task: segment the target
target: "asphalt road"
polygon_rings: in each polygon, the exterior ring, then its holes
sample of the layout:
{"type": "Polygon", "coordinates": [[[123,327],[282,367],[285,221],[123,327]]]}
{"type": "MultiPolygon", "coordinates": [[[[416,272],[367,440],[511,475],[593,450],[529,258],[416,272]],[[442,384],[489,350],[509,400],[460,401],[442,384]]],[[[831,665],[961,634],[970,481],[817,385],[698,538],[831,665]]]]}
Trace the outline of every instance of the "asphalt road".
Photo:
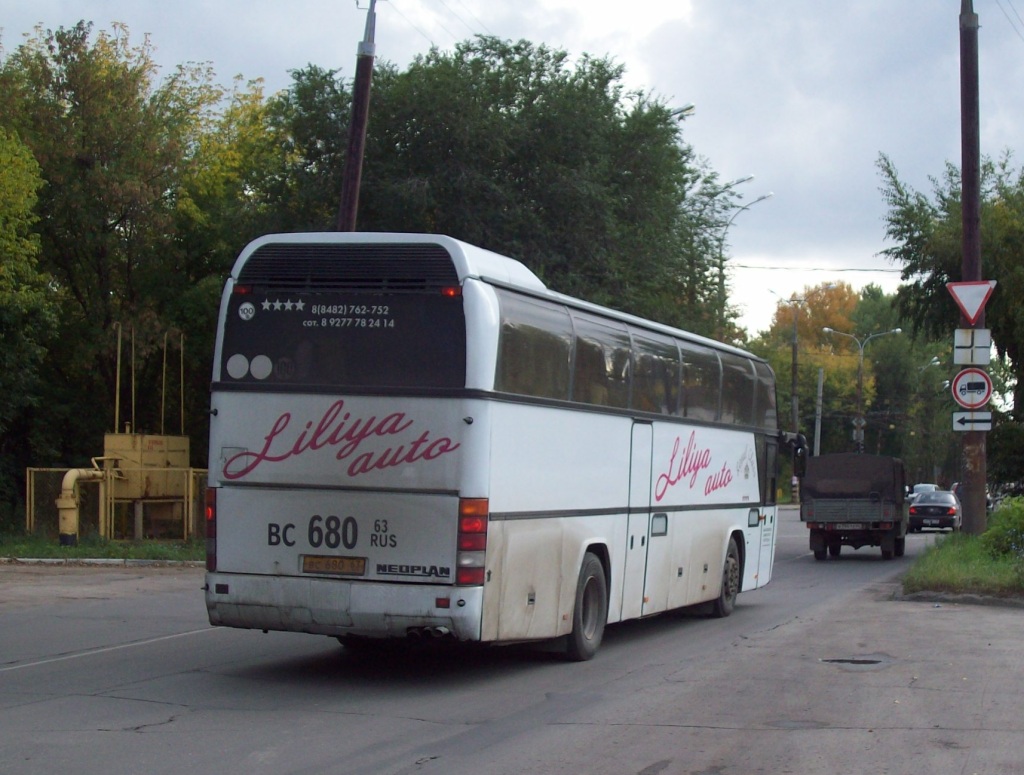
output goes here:
{"type": "Polygon", "coordinates": [[[609,628],[599,655],[588,663],[565,663],[556,654],[516,647],[476,650],[404,651],[372,657],[348,652],[326,637],[210,628],[205,618],[202,569],[0,566],[0,773],[353,773],[598,773],[621,774],[1023,772],[1024,758],[1016,754],[1024,686],[1019,610],[893,601],[898,576],[932,537],[908,536],[907,557],[885,562],[877,549],[845,550],[840,559],[814,562],[795,512],[787,511],[781,522],[774,579],[766,589],[742,594],[733,616],[720,620],[678,613],[609,628]]]}

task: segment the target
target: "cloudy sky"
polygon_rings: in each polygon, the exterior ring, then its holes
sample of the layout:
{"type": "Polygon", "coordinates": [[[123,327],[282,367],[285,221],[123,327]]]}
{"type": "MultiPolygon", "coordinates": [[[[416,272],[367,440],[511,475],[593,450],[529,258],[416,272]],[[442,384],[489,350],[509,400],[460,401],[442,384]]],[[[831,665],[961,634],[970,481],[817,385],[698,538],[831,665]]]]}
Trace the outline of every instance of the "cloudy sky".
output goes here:
{"type": "MultiPolygon", "coordinates": [[[[525,40],[577,54],[608,56],[626,68],[626,83],[678,106],[693,102],[697,112],[684,124],[684,139],[727,181],[753,174],[754,179],[737,187],[748,203],[772,193],[737,216],[728,235],[732,298],[751,334],[768,327],[779,296],[800,295],[806,286],[845,280],[856,288],[872,282],[894,291],[900,275],[883,257],[885,210],[876,163],[881,152],[892,158],[903,180],[926,193],[947,162],[960,165],[959,0],[655,0],[635,5],[611,0],[377,0],[376,54],[402,68],[433,45],[445,50],[476,33],[525,40]]],[[[289,71],[311,63],[353,75],[357,43],[363,37],[369,0],[177,0],[168,3],[151,0],[0,0],[0,45],[10,53],[38,23],[51,30],[85,20],[104,30],[113,22],[126,23],[136,43],[148,34],[165,74],[180,62],[210,62],[223,85],[236,76],[264,79],[268,92],[287,87],[289,71]]],[[[972,0],[982,26],[979,34],[982,153],[995,157],[1008,150],[1024,153],[1024,0],[972,0]]]]}

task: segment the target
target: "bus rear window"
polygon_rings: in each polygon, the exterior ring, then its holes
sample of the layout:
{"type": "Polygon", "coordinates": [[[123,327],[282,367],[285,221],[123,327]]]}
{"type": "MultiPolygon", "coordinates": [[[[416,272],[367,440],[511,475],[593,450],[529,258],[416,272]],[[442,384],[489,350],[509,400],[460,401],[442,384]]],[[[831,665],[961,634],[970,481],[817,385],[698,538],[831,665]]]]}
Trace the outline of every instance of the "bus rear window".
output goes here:
{"type": "Polygon", "coordinates": [[[465,385],[466,341],[462,297],[439,292],[379,294],[334,290],[322,293],[256,290],[231,297],[224,328],[221,382],[265,386],[317,388],[459,388],[465,385]]]}

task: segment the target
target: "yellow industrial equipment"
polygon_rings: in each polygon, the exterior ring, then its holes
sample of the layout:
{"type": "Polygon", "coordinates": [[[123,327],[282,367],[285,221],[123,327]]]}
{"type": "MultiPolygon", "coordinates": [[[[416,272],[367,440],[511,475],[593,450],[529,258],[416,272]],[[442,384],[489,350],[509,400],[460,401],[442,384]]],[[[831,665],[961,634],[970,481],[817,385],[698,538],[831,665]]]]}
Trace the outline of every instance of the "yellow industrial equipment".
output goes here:
{"type": "MultiPolygon", "coordinates": [[[[104,434],[104,456],[92,459],[92,468],[71,469],[64,474],[60,496],[56,499],[60,544],[76,545],[79,532],[80,482],[99,482],[99,531],[100,537],[118,539],[173,538],[188,539],[199,526],[201,520],[196,519],[197,504],[201,502],[200,489],[205,485],[205,471],[189,467],[190,451],[188,436],[183,435],[184,417],[181,413],[182,435],[134,433],[135,390],[134,379],[134,334],[132,352],[132,424],[124,431],[104,434]]],[[[120,421],[121,328],[118,324],[117,381],[114,424],[116,430],[120,421]]],[[[166,392],[166,356],[167,336],[164,340],[164,392],[166,392]]],[[[34,521],[33,509],[27,511],[27,527],[31,528],[34,521]]],[[[182,336],[182,404],[183,400],[183,340],[182,336]]],[[[161,408],[161,431],[163,431],[163,402],[161,408]]]]}

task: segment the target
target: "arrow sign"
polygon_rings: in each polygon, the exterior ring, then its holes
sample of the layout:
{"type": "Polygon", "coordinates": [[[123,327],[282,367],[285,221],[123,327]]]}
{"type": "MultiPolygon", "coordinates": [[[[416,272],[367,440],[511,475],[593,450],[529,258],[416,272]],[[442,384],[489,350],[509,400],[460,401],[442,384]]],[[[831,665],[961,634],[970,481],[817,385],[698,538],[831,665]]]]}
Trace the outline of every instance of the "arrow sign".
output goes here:
{"type": "Polygon", "coordinates": [[[992,427],[992,412],[955,412],[953,415],[953,431],[990,431],[992,427]]]}
{"type": "Polygon", "coordinates": [[[952,295],[963,315],[970,325],[974,325],[980,316],[996,285],[996,281],[970,281],[966,282],[950,282],[945,285],[952,295]]]}

